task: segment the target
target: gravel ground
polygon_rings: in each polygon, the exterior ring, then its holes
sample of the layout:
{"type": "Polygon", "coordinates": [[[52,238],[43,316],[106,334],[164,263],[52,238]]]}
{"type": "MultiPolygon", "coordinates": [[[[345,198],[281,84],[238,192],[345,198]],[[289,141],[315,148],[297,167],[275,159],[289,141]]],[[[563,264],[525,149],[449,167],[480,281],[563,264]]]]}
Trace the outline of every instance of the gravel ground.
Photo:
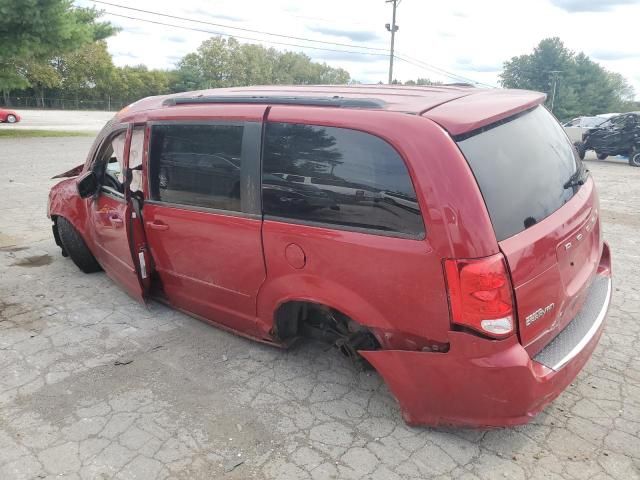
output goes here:
{"type": "Polygon", "coordinates": [[[572,386],[528,426],[490,431],[406,427],[391,395],[376,373],[360,373],[335,351],[311,341],[286,352],[236,337],[157,304],[142,307],[122,292],[103,274],[83,275],[55,246],[45,214],[47,192],[54,182],[48,178],[83,161],[91,138],[52,138],[44,139],[0,139],[0,479],[39,478],[96,479],[117,478],[346,479],[451,478],[640,479],[640,289],[637,233],[640,227],[640,171],[617,161],[587,163],[599,185],[605,234],[612,248],[616,288],[606,330],[596,353],[572,386]]]}

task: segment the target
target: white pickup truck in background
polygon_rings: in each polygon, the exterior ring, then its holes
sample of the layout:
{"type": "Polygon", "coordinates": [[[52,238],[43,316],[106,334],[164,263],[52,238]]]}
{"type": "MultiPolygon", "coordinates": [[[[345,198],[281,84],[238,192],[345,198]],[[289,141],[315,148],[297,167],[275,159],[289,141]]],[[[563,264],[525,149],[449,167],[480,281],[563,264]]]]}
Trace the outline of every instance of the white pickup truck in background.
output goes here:
{"type": "Polygon", "coordinates": [[[572,143],[574,143],[582,140],[583,133],[598,126],[604,122],[609,118],[619,114],[614,113],[610,114],[603,114],[595,116],[585,116],[576,118],[568,122],[563,125],[564,129],[572,143]]]}

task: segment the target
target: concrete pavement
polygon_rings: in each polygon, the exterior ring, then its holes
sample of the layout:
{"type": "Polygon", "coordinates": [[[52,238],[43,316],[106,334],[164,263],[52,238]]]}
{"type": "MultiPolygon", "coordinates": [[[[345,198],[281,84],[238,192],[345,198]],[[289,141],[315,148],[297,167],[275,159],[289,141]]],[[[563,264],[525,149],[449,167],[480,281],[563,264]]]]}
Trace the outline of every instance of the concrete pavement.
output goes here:
{"type": "Polygon", "coordinates": [[[92,138],[0,139],[0,419],[0,479],[214,479],[544,479],[640,479],[640,260],[637,237],[640,226],[640,171],[620,162],[587,162],[599,187],[605,235],[611,244],[615,277],[613,302],[600,346],[579,378],[552,404],[528,426],[490,431],[456,429],[410,428],[403,423],[394,399],[376,372],[359,372],[336,351],[311,341],[285,352],[234,336],[153,302],[147,308],[133,301],[102,273],[83,275],[55,246],[45,212],[50,177],[82,162],[92,138]]]}

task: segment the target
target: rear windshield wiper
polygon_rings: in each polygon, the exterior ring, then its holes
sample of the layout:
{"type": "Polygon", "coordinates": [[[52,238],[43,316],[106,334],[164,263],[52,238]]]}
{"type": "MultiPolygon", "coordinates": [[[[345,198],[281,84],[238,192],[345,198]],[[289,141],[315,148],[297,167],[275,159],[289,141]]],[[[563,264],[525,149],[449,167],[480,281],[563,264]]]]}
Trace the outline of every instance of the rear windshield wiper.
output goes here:
{"type": "Polygon", "coordinates": [[[574,187],[583,185],[585,183],[589,170],[584,167],[584,165],[580,165],[582,166],[575,171],[568,179],[563,186],[564,189],[572,188],[574,187]]]}

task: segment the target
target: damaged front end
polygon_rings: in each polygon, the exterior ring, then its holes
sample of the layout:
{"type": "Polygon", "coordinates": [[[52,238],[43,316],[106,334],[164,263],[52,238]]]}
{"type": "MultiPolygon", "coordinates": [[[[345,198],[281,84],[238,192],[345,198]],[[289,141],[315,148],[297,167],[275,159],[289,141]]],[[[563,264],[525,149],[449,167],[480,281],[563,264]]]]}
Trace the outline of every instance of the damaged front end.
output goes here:
{"type": "Polygon", "coordinates": [[[78,176],[82,171],[84,167],[84,163],[79,165],[63,173],[53,176],[52,179],[66,178],[70,178],[78,176]]]}

